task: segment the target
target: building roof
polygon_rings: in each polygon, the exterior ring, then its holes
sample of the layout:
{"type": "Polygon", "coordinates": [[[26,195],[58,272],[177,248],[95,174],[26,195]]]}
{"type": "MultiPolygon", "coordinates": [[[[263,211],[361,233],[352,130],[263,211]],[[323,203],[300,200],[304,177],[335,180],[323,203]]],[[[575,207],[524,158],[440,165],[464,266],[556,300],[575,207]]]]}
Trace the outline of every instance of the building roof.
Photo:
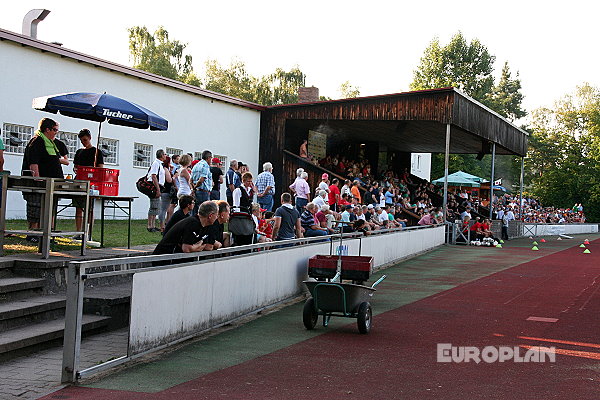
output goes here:
{"type": "Polygon", "coordinates": [[[167,78],[144,71],[115,63],[62,47],[62,46],[42,41],[26,36],[5,30],[0,29],[0,41],[8,41],[13,42],[25,47],[31,47],[45,53],[51,53],[63,58],[67,58],[98,67],[104,68],[112,72],[117,72],[154,83],[208,98],[212,100],[216,100],[239,106],[256,110],[265,110],[264,106],[230,96],[207,90],[175,80],[167,78]]]}

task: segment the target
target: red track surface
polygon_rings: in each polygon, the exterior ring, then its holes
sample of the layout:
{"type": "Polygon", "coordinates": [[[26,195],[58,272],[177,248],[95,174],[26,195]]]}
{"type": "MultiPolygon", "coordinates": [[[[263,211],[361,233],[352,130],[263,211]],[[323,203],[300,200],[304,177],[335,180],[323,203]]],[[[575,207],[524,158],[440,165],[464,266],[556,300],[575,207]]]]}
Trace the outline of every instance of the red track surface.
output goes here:
{"type": "Polygon", "coordinates": [[[45,399],[175,399],[179,400],[194,399],[421,399],[433,398],[454,399],[599,399],[600,392],[600,240],[588,246],[593,254],[582,254],[583,249],[575,247],[503,271],[375,317],[373,329],[369,335],[358,335],[354,324],[245,363],[206,375],[159,393],[137,393],[73,387],[49,395],[45,399]],[[444,363],[436,363],[436,347],[438,343],[451,343],[457,346],[556,346],[558,354],[555,363],[444,363]],[[531,321],[530,317],[558,319],[554,322],[531,321]]]}

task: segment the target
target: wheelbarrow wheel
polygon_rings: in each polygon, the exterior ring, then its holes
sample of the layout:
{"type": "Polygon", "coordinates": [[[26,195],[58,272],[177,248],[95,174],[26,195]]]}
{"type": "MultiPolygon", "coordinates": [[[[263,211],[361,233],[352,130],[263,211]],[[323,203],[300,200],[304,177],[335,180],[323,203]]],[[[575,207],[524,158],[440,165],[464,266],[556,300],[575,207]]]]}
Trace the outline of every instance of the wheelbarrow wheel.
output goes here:
{"type": "Polygon", "coordinates": [[[303,324],[307,330],[313,330],[316,325],[318,320],[318,316],[317,312],[315,308],[314,300],[311,296],[305,303],[303,310],[303,324]]]}
{"type": "Polygon", "coordinates": [[[364,302],[359,305],[357,316],[357,321],[358,329],[361,334],[368,334],[371,328],[372,316],[372,311],[371,306],[369,302],[364,302]]]}

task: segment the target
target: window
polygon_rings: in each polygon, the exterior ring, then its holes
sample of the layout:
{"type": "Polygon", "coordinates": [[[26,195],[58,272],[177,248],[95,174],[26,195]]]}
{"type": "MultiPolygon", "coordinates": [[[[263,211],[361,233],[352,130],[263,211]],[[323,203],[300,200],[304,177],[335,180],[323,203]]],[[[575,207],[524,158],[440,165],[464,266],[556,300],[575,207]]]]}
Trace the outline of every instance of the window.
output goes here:
{"type": "Polygon", "coordinates": [[[222,170],[224,174],[228,168],[227,160],[227,156],[215,155],[217,154],[213,155],[213,158],[219,158],[221,162],[221,170],[222,170]]]}
{"type": "Polygon", "coordinates": [[[167,147],[166,150],[167,155],[170,157],[172,157],[172,155],[180,155],[184,154],[183,150],[180,149],[167,147]]]}
{"type": "Polygon", "coordinates": [[[68,150],[68,158],[72,160],[74,157],[77,150],[80,146],[80,143],[78,138],[78,134],[75,133],[59,131],[56,137],[65,144],[68,150]]]}
{"type": "Polygon", "coordinates": [[[134,143],[133,160],[133,166],[140,167],[150,167],[153,160],[152,154],[153,150],[153,146],[148,144],[134,143]]]}
{"type": "Polygon", "coordinates": [[[33,136],[34,128],[30,126],[25,126],[8,123],[3,123],[2,139],[5,145],[5,151],[9,153],[16,153],[23,154],[26,146],[28,142],[31,138],[33,136]]]}
{"type": "Polygon", "coordinates": [[[202,152],[195,152],[194,155],[194,160],[201,160],[202,158],[202,152]]]}
{"type": "Polygon", "coordinates": [[[104,164],[108,164],[117,165],[118,161],[119,141],[115,139],[105,138],[100,137],[100,143],[99,148],[103,155],[104,159],[104,164]]]}

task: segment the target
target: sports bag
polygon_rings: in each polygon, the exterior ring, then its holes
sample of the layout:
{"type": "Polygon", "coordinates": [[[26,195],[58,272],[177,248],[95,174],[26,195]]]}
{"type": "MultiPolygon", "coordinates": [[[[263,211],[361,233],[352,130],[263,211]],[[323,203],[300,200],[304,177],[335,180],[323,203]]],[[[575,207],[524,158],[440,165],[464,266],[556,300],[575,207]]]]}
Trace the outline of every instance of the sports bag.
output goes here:
{"type": "MultiPolygon", "coordinates": [[[[155,186],[153,181],[148,181],[147,178],[147,174],[137,180],[136,185],[137,190],[151,199],[156,198],[157,191],[156,186],[155,186]]],[[[148,171],[149,173],[150,169],[149,167],[148,171]]]]}

